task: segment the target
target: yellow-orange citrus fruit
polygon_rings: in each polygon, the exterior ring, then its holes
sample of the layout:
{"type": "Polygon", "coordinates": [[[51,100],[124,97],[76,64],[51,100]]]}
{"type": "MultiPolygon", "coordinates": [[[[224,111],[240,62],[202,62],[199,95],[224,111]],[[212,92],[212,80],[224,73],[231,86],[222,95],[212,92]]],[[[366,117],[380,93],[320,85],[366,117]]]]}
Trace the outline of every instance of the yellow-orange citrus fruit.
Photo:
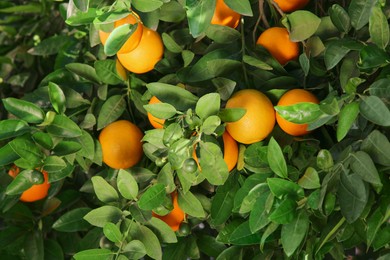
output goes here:
{"type": "Polygon", "coordinates": [[[221,25],[228,26],[232,28],[236,28],[238,25],[240,21],[241,15],[230,8],[224,3],[224,0],[217,0],[215,9],[214,14],[211,21],[211,24],[221,25]]]}
{"type": "MultiPolygon", "coordinates": [[[[284,94],[282,96],[278,102],[277,106],[287,106],[292,105],[303,102],[309,102],[318,104],[320,100],[310,92],[306,90],[300,89],[293,89],[288,91],[284,94]]],[[[300,136],[309,133],[307,129],[308,124],[298,124],[290,122],[283,118],[276,112],[276,119],[278,124],[283,131],[293,136],[300,136]]]]}
{"type": "Polygon", "coordinates": [[[302,8],[310,1],[308,0],[274,0],[278,5],[280,9],[284,12],[291,12],[302,8]]]}
{"type": "MultiPolygon", "coordinates": [[[[149,121],[152,126],[157,129],[159,128],[163,128],[163,127],[165,120],[166,119],[163,119],[157,118],[150,113],[149,112],[147,113],[148,119],[149,121]]],[[[153,104],[160,103],[162,102],[155,96],[154,96],[150,99],[149,104],[153,104]]]]}
{"type": "Polygon", "coordinates": [[[143,150],[141,141],[143,137],[143,132],[134,124],[126,120],[119,120],[108,125],[102,130],[99,136],[99,141],[101,145],[103,157],[103,162],[112,168],[117,169],[125,169],[133,166],[138,163],[141,159],[143,155],[143,150]]]}
{"type": "Polygon", "coordinates": [[[224,148],[223,155],[225,156],[223,157],[228,167],[229,172],[236,166],[238,159],[238,154],[239,154],[237,141],[235,141],[227,131],[225,131],[222,136],[224,148]]]}
{"type": "Polygon", "coordinates": [[[185,214],[183,210],[179,207],[178,200],[178,196],[177,192],[175,192],[171,193],[173,208],[167,215],[161,216],[153,212],[152,213],[153,216],[160,219],[166,223],[171,227],[173,231],[177,231],[179,229],[180,225],[184,220],[185,218],[185,214]]]}
{"type": "MultiPolygon", "coordinates": [[[[24,202],[32,202],[37,201],[43,199],[48,196],[48,191],[50,187],[50,183],[48,181],[48,174],[46,171],[42,171],[43,176],[44,178],[44,182],[40,184],[36,184],[31,187],[23,192],[21,195],[20,200],[24,202]]],[[[10,176],[14,178],[19,174],[20,170],[16,165],[12,166],[8,173],[10,176]]]]}
{"type": "MultiPolygon", "coordinates": [[[[127,53],[135,49],[138,45],[140,43],[143,32],[143,26],[139,17],[136,13],[132,12],[127,16],[121,19],[114,22],[114,28],[116,28],[122,25],[126,24],[130,24],[134,25],[138,23],[137,29],[134,32],[123,45],[119,51],[116,53],[127,53]]],[[[100,40],[101,41],[104,46],[110,34],[109,32],[105,32],[101,30],[99,30],[99,34],[100,40]]]]}
{"type": "Polygon", "coordinates": [[[135,49],[130,52],[121,54],[117,54],[117,56],[122,65],[129,71],[139,74],[148,72],[154,69],[154,66],[162,59],[164,51],[163,43],[161,37],[157,32],[150,29],[144,26],[142,37],[139,45],[135,49]]]}
{"type": "Polygon", "coordinates": [[[285,65],[289,61],[297,59],[299,55],[299,44],[296,42],[292,42],[289,37],[289,33],[286,28],[278,27],[272,27],[265,30],[259,37],[257,41],[257,44],[262,46],[269,51],[270,54],[277,60],[278,60],[281,65],[285,65]]]}
{"type": "Polygon", "coordinates": [[[118,59],[116,59],[116,70],[119,76],[125,81],[128,79],[127,72],[126,70],[122,65],[118,59]]]}
{"type": "Polygon", "coordinates": [[[226,129],[232,137],[234,139],[238,142],[245,144],[251,144],[262,140],[268,136],[273,129],[275,122],[275,113],[273,105],[267,96],[258,90],[252,89],[245,89],[237,92],[227,101],[226,108],[241,108],[246,109],[246,112],[242,118],[234,122],[230,122],[226,124],[226,129]]]}

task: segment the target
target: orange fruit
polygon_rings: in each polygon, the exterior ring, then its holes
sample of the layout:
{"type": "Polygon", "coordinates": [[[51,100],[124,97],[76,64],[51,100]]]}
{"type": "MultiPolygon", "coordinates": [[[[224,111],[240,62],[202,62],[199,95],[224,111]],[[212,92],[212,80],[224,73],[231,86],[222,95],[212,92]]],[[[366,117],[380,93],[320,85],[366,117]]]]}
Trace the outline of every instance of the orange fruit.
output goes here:
{"type": "Polygon", "coordinates": [[[173,208],[167,215],[161,216],[153,212],[152,213],[153,216],[160,219],[166,223],[171,227],[173,231],[175,231],[179,230],[180,224],[184,221],[185,217],[185,214],[183,210],[179,207],[178,200],[178,196],[177,192],[172,192],[171,195],[173,204],[173,208]]]}
{"type": "Polygon", "coordinates": [[[299,44],[296,42],[292,42],[289,37],[289,33],[286,28],[278,27],[272,27],[267,29],[261,34],[257,40],[257,44],[262,46],[269,51],[270,54],[277,60],[278,60],[281,65],[285,65],[289,61],[297,59],[299,55],[299,44]]]}
{"type": "Polygon", "coordinates": [[[118,59],[116,59],[116,70],[119,76],[125,81],[128,79],[127,72],[118,59]]]}
{"type": "Polygon", "coordinates": [[[267,96],[258,90],[252,89],[245,89],[237,92],[227,101],[226,108],[241,108],[246,109],[245,115],[237,121],[233,122],[228,122],[226,125],[226,129],[232,137],[234,139],[238,142],[245,144],[251,144],[262,140],[268,136],[273,129],[275,122],[275,113],[273,105],[267,96]]]}
{"type": "MultiPolygon", "coordinates": [[[[278,102],[277,106],[287,106],[292,105],[303,102],[310,102],[318,104],[320,100],[310,92],[306,90],[300,89],[293,89],[288,91],[284,94],[282,96],[278,102]]],[[[283,118],[276,112],[276,119],[278,124],[283,131],[293,136],[299,136],[304,135],[310,133],[307,129],[308,124],[298,124],[290,122],[283,118]]]]}
{"type": "MultiPolygon", "coordinates": [[[[153,127],[157,129],[159,128],[163,128],[163,127],[165,120],[166,119],[161,119],[154,116],[151,113],[147,112],[147,116],[150,123],[153,127]]],[[[152,104],[161,103],[161,101],[155,96],[153,96],[150,100],[148,104],[152,104]]]]}
{"type": "MultiPolygon", "coordinates": [[[[44,182],[40,184],[36,184],[31,187],[23,192],[21,195],[20,200],[24,202],[32,202],[40,200],[46,197],[47,197],[49,188],[50,188],[50,184],[48,181],[48,174],[46,171],[42,171],[43,176],[44,178],[44,182]]],[[[19,167],[15,166],[12,166],[8,173],[11,177],[15,178],[19,173],[20,171],[19,167]]]]}
{"type": "Polygon", "coordinates": [[[138,46],[132,51],[127,53],[117,54],[117,56],[122,65],[129,71],[140,74],[148,72],[154,69],[154,66],[162,59],[164,51],[163,43],[161,37],[157,32],[150,29],[144,26],[142,37],[140,42],[138,46]]]}
{"type": "Polygon", "coordinates": [[[241,17],[241,15],[230,8],[224,3],[224,0],[217,0],[215,9],[213,17],[212,16],[211,24],[221,25],[228,26],[232,28],[236,28],[238,25],[240,21],[241,17]]]}
{"type": "Polygon", "coordinates": [[[100,141],[103,157],[103,162],[112,168],[117,169],[125,169],[133,166],[138,163],[141,159],[143,155],[143,150],[141,141],[143,137],[143,132],[134,124],[126,120],[120,120],[110,124],[103,128],[99,136],[99,143],[100,141]]]}
{"type": "MultiPolygon", "coordinates": [[[[129,52],[133,50],[137,47],[140,42],[143,32],[143,27],[141,21],[139,17],[136,13],[132,12],[129,15],[121,19],[114,22],[114,28],[116,28],[122,25],[126,24],[130,24],[134,25],[138,23],[137,29],[132,34],[117,53],[125,53],[129,52]]],[[[105,32],[101,30],[99,30],[99,34],[100,40],[101,41],[104,46],[110,34],[109,32],[105,32]]]]}
{"type": "Polygon", "coordinates": [[[227,131],[225,131],[222,136],[224,148],[223,153],[224,157],[223,157],[228,167],[229,172],[236,166],[238,159],[238,154],[239,154],[237,141],[235,141],[227,131]]]}
{"type": "Polygon", "coordinates": [[[274,0],[278,5],[280,9],[284,12],[291,12],[302,8],[310,1],[308,0],[274,0]]]}

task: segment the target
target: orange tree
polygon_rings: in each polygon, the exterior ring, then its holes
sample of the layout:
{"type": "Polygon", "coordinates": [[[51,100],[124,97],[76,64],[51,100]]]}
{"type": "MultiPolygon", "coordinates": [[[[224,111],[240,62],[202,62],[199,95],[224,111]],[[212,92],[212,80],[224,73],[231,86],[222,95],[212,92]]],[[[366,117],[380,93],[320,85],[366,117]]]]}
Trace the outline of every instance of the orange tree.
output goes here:
{"type": "Polygon", "coordinates": [[[383,0],[319,1],[296,1],[296,6],[284,8],[285,1],[267,0],[224,0],[223,14],[240,18],[232,25],[211,22],[217,5],[217,0],[76,0],[70,1],[32,0],[5,0],[0,3],[0,181],[0,254],[2,259],[212,259],[341,259],[348,257],[388,259],[390,247],[390,196],[389,191],[390,157],[389,128],[390,124],[389,35],[389,3],[383,0]],[[284,53],[282,38],[266,39],[267,46],[255,43],[262,33],[273,27],[285,28],[294,56],[281,62],[276,58],[284,53]],[[320,102],[278,103],[280,97],[290,89],[303,89],[314,95],[320,102]],[[243,99],[238,106],[226,106],[239,90],[253,90],[272,103],[271,109],[264,110],[253,95],[243,99]],[[306,124],[307,134],[294,137],[283,131],[275,122],[275,115],[296,125],[306,124]],[[234,135],[238,144],[233,156],[224,146],[223,136],[229,124],[233,125],[246,121],[234,135]],[[43,183],[50,189],[32,203],[20,200],[22,194],[43,183]],[[162,120],[163,128],[153,128],[147,116],[162,120]],[[239,143],[257,133],[267,133],[258,140],[239,143]],[[117,127],[119,122],[130,122],[133,130],[117,127]],[[120,54],[123,44],[130,44],[135,49],[120,54]],[[110,166],[109,162],[132,162],[126,166],[110,166]],[[109,138],[99,139],[108,127],[111,131],[109,138]],[[100,41],[99,31],[106,34],[104,46],[100,41]],[[127,24],[123,18],[135,13],[134,18],[127,24]],[[16,166],[21,171],[11,177],[16,166]],[[148,102],[154,96],[161,102],[148,102]],[[229,167],[224,158],[233,160],[229,167]]]}

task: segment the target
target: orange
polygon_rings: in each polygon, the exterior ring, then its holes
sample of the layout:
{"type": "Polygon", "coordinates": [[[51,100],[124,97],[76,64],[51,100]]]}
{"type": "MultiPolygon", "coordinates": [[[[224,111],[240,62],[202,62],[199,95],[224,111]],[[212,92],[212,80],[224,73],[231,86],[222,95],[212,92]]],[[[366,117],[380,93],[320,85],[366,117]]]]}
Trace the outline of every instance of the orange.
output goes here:
{"type": "MultiPolygon", "coordinates": [[[[156,117],[151,114],[152,113],[147,112],[148,119],[150,123],[153,127],[157,129],[158,128],[163,128],[163,127],[165,120],[165,119],[156,118],[156,117]]],[[[162,102],[155,96],[154,96],[150,99],[149,104],[153,104],[160,103],[162,102]]]]}
{"type": "Polygon", "coordinates": [[[273,129],[275,122],[275,113],[273,105],[267,96],[258,90],[252,89],[245,89],[237,92],[227,101],[226,108],[242,108],[247,110],[244,116],[237,121],[233,122],[228,122],[226,125],[226,129],[232,137],[234,139],[238,142],[245,144],[251,144],[262,140],[268,136],[273,129]]]}
{"type": "MultiPolygon", "coordinates": [[[[48,181],[48,174],[46,171],[42,171],[42,173],[44,177],[44,182],[41,184],[36,184],[31,187],[23,192],[21,195],[20,200],[24,202],[32,202],[40,200],[46,197],[47,197],[49,188],[50,188],[50,184],[48,181]]],[[[20,170],[16,165],[12,166],[8,173],[10,176],[14,178],[19,174],[20,170]]]]}
{"type": "Polygon", "coordinates": [[[116,70],[118,75],[125,81],[128,79],[127,72],[125,69],[119,61],[120,60],[116,59],[116,70]]]}
{"type": "Polygon", "coordinates": [[[274,0],[274,2],[278,4],[279,8],[284,12],[291,12],[302,8],[310,1],[308,0],[274,0]]]}
{"type": "MultiPolygon", "coordinates": [[[[132,34],[117,53],[125,53],[129,52],[133,50],[137,47],[140,42],[142,35],[143,31],[143,27],[139,17],[136,13],[132,12],[127,16],[121,19],[114,22],[114,28],[116,28],[122,25],[126,24],[130,24],[134,25],[138,23],[137,29],[132,34]]],[[[104,46],[110,34],[109,32],[106,32],[99,30],[99,36],[101,41],[104,46]]]]}
{"type": "Polygon", "coordinates": [[[221,25],[228,26],[232,28],[236,28],[238,25],[240,21],[241,15],[230,8],[225,4],[223,0],[217,0],[215,9],[214,14],[211,21],[211,24],[221,25]]]}
{"type": "Polygon", "coordinates": [[[239,154],[237,141],[235,141],[227,131],[225,131],[222,136],[223,140],[224,149],[223,153],[224,157],[224,161],[225,161],[228,167],[229,172],[236,166],[238,159],[238,154],[239,154]]]}
{"type": "Polygon", "coordinates": [[[138,163],[141,159],[143,155],[143,150],[141,141],[143,137],[143,132],[134,124],[126,120],[119,120],[108,125],[102,130],[99,136],[99,143],[100,141],[103,157],[103,162],[112,168],[117,169],[125,169],[133,166],[138,163]]]}
{"type": "Polygon", "coordinates": [[[129,71],[140,74],[148,72],[154,69],[154,66],[162,59],[164,51],[163,43],[161,37],[157,32],[150,29],[144,26],[142,37],[140,42],[138,46],[132,51],[127,53],[121,54],[118,53],[117,56],[122,65],[129,71]]]}
{"type": "Polygon", "coordinates": [[[289,33],[286,28],[278,27],[272,27],[265,30],[259,37],[256,43],[262,46],[269,51],[270,54],[277,60],[278,60],[281,65],[285,65],[289,61],[297,59],[299,55],[299,44],[296,42],[292,42],[289,37],[289,33]]]}
{"type": "MultiPolygon", "coordinates": [[[[318,104],[319,100],[311,92],[301,89],[292,89],[283,94],[279,101],[277,105],[280,106],[287,106],[303,102],[310,102],[318,104]]],[[[300,136],[309,133],[307,130],[307,124],[298,124],[290,122],[283,118],[276,112],[276,119],[278,124],[283,131],[293,136],[300,136]]]]}
{"type": "Polygon", "coordinates": [[[173,208],[167,215],[161,216],[153,212],[152,213],[153,216],[160,219],[166,223],[171,227],[173,231],[175,231],[179,230],[180,224],[184,221],[185,217],[185,214],[183,210],[179,207],[178,200],[178,196],[177,192],[172,192],[171,195],[173,204],[173,208]]]}

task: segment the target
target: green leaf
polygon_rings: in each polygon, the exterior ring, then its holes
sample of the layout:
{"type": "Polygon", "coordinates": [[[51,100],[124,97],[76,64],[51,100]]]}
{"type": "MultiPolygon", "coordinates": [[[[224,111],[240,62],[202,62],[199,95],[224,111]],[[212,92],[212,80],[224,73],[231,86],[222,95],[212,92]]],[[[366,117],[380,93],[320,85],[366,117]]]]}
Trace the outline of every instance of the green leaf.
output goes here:
{"type": "Polygon", "coordinates": [[[88,10],[89,4],[89,0],[73,0],[74,5],[80,10],[80,11],[85,12],[88,10]]]}
{"type": "Polygon", "coordinates": [[[44,241],[44,255],[46,258],[47,259],[51,259],[64,260],[64,254],[63,250],[61,246],[56,240],[48,238],[47,237],[44,241]]]}
{"type": "Polygon", "coordinates": [[[379,46],[381,49],[385,49],[387,47],[390,38],[389,25],[387,21],[387,18],[379,5],[375,5],[372,9],[369,19],[369,30],[372,42],[379,46]]]}
{"type": "Polygon", "coordinates": [[[12,148],[14,152],[27,161],[28,161],[35,166],[42,162],[43,156],[43,152],[30,140],[25,138],[19,137],[9,142],[10,147],[12,148]]]}
{"type": "Polygon", "coordinates": [[[178,2],[174,1],[171,1],[167,3],[166,2],[160,7],[160,11],[159,18],[161,21],[170,22],[176,23],[184,20],[186,17],[184,6],[182,5],[178,2]]]}
{"type": "Polygon", "coordinates": [[[109,222],[116,223],[120,219],[122,215],[122,212],[119,208],[112,206],[105,205],[107,206],[102,206],[98,208],[92,210],[84,216],[84,219],[90,223],[92,225],[99,227],[104,227],[105,224],[109,222]]]}
{"type": "Polygon", "coordinates": [[[94,139],[87,131],[83,130],[82,131],[82,135],[73,139],[74,140],[79,144],[81,145],[81,150],[78,151],[77,154],[82,156],[88,159],[93,160],[95,156],[95,148],[96,148],[94,139]]]}
{"type": "Polygon", "coordinates": [[[107,260],[111,258],[114,253],[110,251],[112,250],[106,249],[90,249],[82,251],[81,251],[77,253],[74,255],[73,256],[75,260],[107,260]]]}
{"type": "Polygon", "coordinates": [[[267,182],[270,189],[272,193],[276,197],[280,199],[287,196],[287,197],[291,197],[299,199],[302,199],[304,196],[304,190],[297,184],[291,181],[282,179],[280,178],[267,178],[267,182]]]}
{"type": "Polygon", "coordinates": [[[32,139],[39,145],[49,150],[53,148],[53,141],[50,135],[44,132],[36,132],[32,135],[32,139]]]}
{"type": "Polygon", "coordinates": [[[97,130],[99,130],[103,128],[116,120],[122,115],[126,108],[126,102],[123,95],[114,95],[107,99],[104,103],[101,109],[97,119],[97,130]]]}
{"type": "Polygon", "coordinates": [[[156,184],[151,187],[148,188],[141,196],[138,202],[139,207],[144,210],[151,210],[159,206],[164,201],[164,197],[166,196],[165,190],[165,186],[162,184],[156,184]]]}
{"type": "Polygon", "coordinates": [[[369,154],[373,161],[379,164],[386,166],[390,166],[390,153],[387,151],[390,151],[390,143],[387,137],[383,134],[377,130],[373,130],[363,141],[361,145],[361,150],[369,154]]]}
{"type": "Polygon", "coordinates": [[[185,111],[189,108],[195,107],[197,100],[198,102],[198,98],[190,92],[180,87],[163,83],[153,82],[155,83],[150,83],[146,85],[149,91],[155,96],[163,103],[167,103],[172,105],[180,111],[185,111]]]}
{"type": "Polygon", "coordinates": [[[47,156],[44,161],[43,168],[43,170],[47,171],[49,173],[61,171],[67,167],[67,165],[65,161],[60,157],[53,155],[49,156],[47,156]]]}
{"type": "Polygon", "coordinates": [[[127,170],[120,169],[118,173],[117,180],[117,186],[120,193],[124,198],[131,200],[136,199],[139,191],[138,185],[135,179],[130,172],[126,171],[127,170]]]}
{"type": "Polygon", "coordinates": [[[353,174],[348,175],[344,172],[341,172],[340,185],[337,192],[338,200],[341,210],[342,215],[344,216],[348,223],[352,223],[358,219],[362,213],[367,203],[368,197],[367,187],[359,175],[353,174]]]}
{"type": "Polygon", "coordinates": [[[235,29],[231,28],[227,26],[212,24],[210,24],[207,28],[206,32],[205,32],[207,37],[216,42],[216,43],[225,44],[233,43],[239,40],[241,36],[239,32],[235,29]]]}
{"type": "Polygon", "coordinates": [[[95,193],[98,199],[103,202],[106,203],[118,201],[119,197],[117,192],[105,179],[100,176],[93,176],[91,179],[95,193]]]}
{"type": "Polygon", "coordinates": [[[351,19],[351,23],[353,27],[357,30],[359,30],[369,22],[369,18],[373,7],[376,4],[377,0],[352,0],[349,6],[348,12],[351,19]]]}
{"type": "Polygon", "coordinates": [[[283,178],[287,178],[288,176],[287,165],[282,151],[281,148],[277,142],[272,136],[271,138],[268,145],[267,157],[269,165],[272,171],[279,176],[283,178]]]}
{"type": "Polygon", "coordinates": [[[326,149],[321,149],[318,153],[316,163],[317,161],[317,166],[322,170],[328,171],[328,170],[332,168],[334,164],[332,154],[326,149]]]}
{"type": "Polygon", "coordinates": [[[251,233],[249,225],[249,221],[245,221],[234,230],[231,235],[229,239],[229,243],[233,245],[255,245],[259,243],[261,239],[261,233],[257,232],[253,234],[251,233]]]}
{"type": "Polygon", "coordinates": [[[347,38],[342,38],[344,39],[339,39],[330,41],[328,42],[330,43],[326,44],[326,47],[324,55],[324,59],[326,68],[329,70],[336,66],[351,50],[360,50],[363,46],[362,44],[354,40],[347,38]]]}
{"type": "Polygon", "coordinates": [[[135,24],[124,24],[117,27],[110,33],[108,37],[104,46],[104,51],[107,56],[112,56],[116,54],[122,47],[133,33],[137,30],[138,26],[142,26],[137,23],[135,24]]]}
{"type": "Polygon", "coordinates": [[[41,56],[46,56],[56,54],[68,43],[70,42],[70,40],[68,36],[62,35],[54,35],[56,36],[49,37],[42,40],[39,44],[32,48],[28,50],[28,53],[32,55],[41,56]]]}
{"type": "Polygon", "coordinates": [[[151,227],[154,232],[158,237],[161,242],[168,243],[177,243],[178,241],[175,233],[169,225],[162,220],[154,217],[152,217],[149,221],[148,223],[151,227]]]}
{"type": "Polygon", "coordinates": [[[88,230],[86,229],[90,228],[90,224],[85,220],[83,218],[86,214],[90,212],[92,210],[89,208],[77,208],[67,212],[60,217],[53,223],[52,228],[58,231],[63,232],[74,232],[88,230]]]}
{"type": "Polygon", "coordinates": [[[53,107],[57,113],[62,114],[66,111],[66,99],[64,93],[60,87],[56,84],[52,82],[49,82],[48,88],[49,90],[49,95],[51,103],[53,107]]]}
{"type": "Polygon", "coordinates": [[[261,196],[269,191],[269,188],[267,184],[265,183],[259,183],[259,184],[253,187],[244,198],[241,204],[239,211],[240,214],[243,214],[248,213],[252,211],[256,202],[261,196]]]}
{"type": "Polygon", "coordinates": [[[80,143],[73,141],[61,141],[54,147],[53,152],[55,154],[59,156],[62,156],[76,153],[77,151],[81,150],[82,146],[81,147],[80,143]]]}
{"type": "Polygon", "coordinates": [[[205,218],[206,216],[205,212],[200,202],[194,194],[189,191],[185,193],[181,190],[179,188],[178,203],[179,205],[182,210],[187,214],[194,217],[201,218],[205,218]]]}
{"type": "Polygon", "coordinates": [[[112,85],[117,85],[123,82],[123,80],[116,70],[116,61],[112,59],[108,59],[104,60],[101,60],[95,61],[94,66],[95,69],[97,74],[104,83],[112,85]]]}
{"type": "Polygon", "coordinates": [[[80,76],[94,83],[100,84],[101,82],[100,78],[99,77],[96,72],[95,68],[89,65],[81,63],[70,63],[66,65],[65,64],[66,69],[67,69],[75,74],[80,76]]]}
{"type": "Polygon", "coordinates": [[[288,20],[290,28],[289,27],[290,35],[290,40],[296,42],[302,41],[307,39],[315,33],[321,22],[321,19],[311,12],[304,10],[299,10],[291,13],[286,15],[288,20]]]}
{"type": "Polygon", "coordinates": [[[71,138],[78,137],[82,135],[82,131],[76,123],[69,118],[65,116],[61,115],[55,115],[54,119],[51,123],[50,125],[46,126],[46,129],[49,134],[60,137],[66,137],[71,138]]]}
{"type": "Polygon", "coordinates": [[[386,99],[390,96],[390,88],[388,88],[388,86],[390,83],[390,79],[386,78],[382,78],[372,83],[372,84],[369,89],[370,96],[371,95],[386,99]]]}
{"type": "Polygon", "coordinates": [[[23,5],[15,5],[3,8],[0,9],[0,13],[41,13],[43,8],[43,7],[41,3],[34,2],[32,3],[31,3],[23,5]]]}
{"type": "Polygon", "coordinates": [[[204,175],[209,182],[214,185],[220,185],[224,184],[229,175],[229,172],[226,164],[223,158],[222,152],[219,146],[211,142],[200,142],[200,157],[199,161],[201,169],[201,174],[204,175]]]}
{"type": "Polygon", "coordinates": [[[0,121],[0,140],[8,139],[9,138],[19,136],[30,131],[30,127],[29,126],[25,121],[16,119],[6,119],[0,121]]]}
{"type": "Polygon", "coordinates": [[[163,1],[161,0],[132,0],[132,5],[138,10],[145,13],[154,11],[155,10],[159,8],[163,5],[163,1]]]}
{"type": "Polygon", "coordinates": [[[367,246],[370,247],[380,229],[380,228],[385,221],[386,223],[386,216],[382,213],[384,213],[382,209],[382,208],[379,207],[371,214],[367,221],[367,246]]]}
{"type": "Polygon", "coordinates": [[[243,0],[239,1],[231,0],[224,0],[225,4],[233,10],[243,15],[248,16],[253,16],[253,13],[251,8],[251,4],[249,0],[243,0]]]}
{"type": "Polygon", "coordinates": [[[279,115],[288,121],[291,122],[298,124],[304,124],[313,122],[318,119],[318,118],[324,114],[320,108],[321,107],[317,104],[309,102],[300,102],[302,103],[297,103],[293,105],[285,106],[275,106],[275,109],[279,115]]]}
{"type": "Polygon", "coordinates": [[[280,224],[286,224],[290,223],[296,218],[297,212],[297,203],[293,200],[288,198],[283,200],[275,210],[273,210],[269,216],[269,218],[272,222],[280,224]]]}
{"type": "Polygon", "coordinates": [[[374,163],[371,158],[368,154],[362,151],[357,151],[356,153],[352,154],[351,167],[352,171],[357,174],[365,181],[371,183],[376,186],[382,186],[382,183],[380,179],[379,174],[376,168],[374,163]]]}
{"type": "Polygon", "coordinates": [[[44,257],[44,241],[43,234],[41,231],[37,230],[33,230],[29,232],[28,231],[24,244],[23,249],[25,252],[25,254],[30,255],[32,260],[36,260],[41,259],[44,257]]]}
{"type": "Polygon", "coordinates": [[[31,187],[38,182],[43,182],[43,174],[35,170],[22,170],[8,186],[7,186],[5,194],[10,195],[18,195],[20,194],[31,187]]]}
{"type": "Polygon", "coordinates": [[[175,42],[175,41],[170,35],[166,33],[162,33],[162,38],[164,45],[170,52],[177,53],[181,53],[183,50],[181,46],[175,42]]]}
{"type": "Polygon", "coordinates": [[[359,108],[360,110],[360,114],[366,118],[368,120],[376,124],[383,126],[390,126],[390,111],[384,103],[379,97],[375,96],[362,96],[359,108]]]}
{"type": "Polygon", "coordinates": [[[203,120],[213,115],[217,115],[220,109],[220,98],[219,94],[215,93],[210,93],[202,96],[198,101],[196,105],[195,111],[198,116],[203,120]]]}
{"type": "Polygon", "coordinates": [[[344,105],[339,114],[337,128],[336,135],[337,133],[337,139],[339,142],[346,136],[356,119],[359,113],[359,103],[357,102],[351,102],[350,104],[344,105]]]}
{"type": "Polygon", "coordinates": [[[151,114],[157,118],[164,119],[168,119],[176,115],[177,112],[175,107],[168,103],[156,103],[154,104],[148,104],[143,106],[147,112],[151,113],[151,114]]]}
{"type": "Polygon", "coordinates": [[[104,235],[111,241],[115,243],[120,242],[122,239],[122,235],[120,230],[116,224],[112,223],[109,222],[104,225],[103,230],[104,235]]]}
{"type": "Polygon", "coordinates": [[[247,63],[247,64],[263,70],[273,70],[272,66],[271,66],[265,62],[261,60],[254,57],[248,55],[244,55],[243,58],[243,62],[247,63]]]}
{"type": "Polygon", "coordinates": [[[146,211],[140,209],[137,204],[131,204],[129,208],[129,210],[133,219],[138,222],[141,223],[145,223],[149,221],[152,217],[152,213],[150,210],[146,211]]]}
{"type": "Polygon", "coordinates": [[[42,109],[36,105],[30,102],[19,99],[13,98],[5,98],[7,99],[3,99],[3,103],[6,110],[14,115],[19,118],[29,123],[41,123],[44,119],[45,115],[42,109]]]}
{"type": "Polygon", "coordinates": [[[378,67],[382,67],[388,65],[390,62],[390,56],[387,52],[382,49],[381,49],[376,45],[372,44],[368,44],[361,49],[359,54],[360,56],[360,61],[359,59],[358,67],[362,70],[368,70],[377,69],[378,67]]]}
{"type": "Polygon", "coordinates": [[[0,166],[8,165],[9,164],[20,158],[20,157],[12,148],[10,144],[11,143],[8,143],[0,148],[0,166]]]}
{"type": "Polygon", "coordinates": [[[332,22],[337,28],[340,32],[347,33],[348,33],[351,28],[351,20],[347,12],[343,7],[338,4],[333,4],[329,10],[329,14],[332,22]]]}
{"type": "Polygon", "coordinates": [[[242,118],[245,114],[246,113],[246,109],[240,108],[224,108],[226,109],[221,109],[218,114],[218,115],[224,123],[225,122],[233,122],[237,121],[242,118]]]}
{"type": "Polygon", "coordinates": [[[98,12],[96,8],[88,8],[88,10],[87,12],[83,12],[79,11],[74,14],[66,19],[65,21],[66,23],[67,24],[71,26],[76,26],[90,24],[93,22],[97,15],[97,11],[98,12]]]}
{"type": "Polygon", "coordinates": [[[146,250],[145,246],[141,241],[137,240],[131,240],[131,241],[124,246],[123,246],[122,250],[125,254],[126,255],[126,259],[142,259],[146,254],[146,250]]]}
{"type": "Polygon", "coordinates": [[[227,248],[223,243],[216,241],[215,237],[214,237],[210,235],[202,234],[197,241],[197,244],[199,248],[199,250],[209,256],[214,257],[218,257],[221,253],[223,251],[227,248]]]}
{"type": "Polygon", "coordinates": [[[162,259],[162,250],[161,245],[156,235],[148,228],[146,226],[140,225],[137,223],[131,222],[130,234],[129,234],[132,240],[137,240],[141,241],[144,245],[146,250],[147,255],[154,259],[162,259]]]}
{"type": "Polygon", "coordinates": [[[283,251],[285,252],[288,257],[292,256],[299,246],[305,237],[308,230],[310,224],[308,215],[306,211],[301,210],[292,222],[283,225],[281,231],[281,242],[283,247],[283,251]]]}
{"type": "Polygon", "coordinates": [[[210,135],[214,134],[217,129],[221,124],[221,120],[218,116],[212,115],[214,116],[210,116],[205,119],[202,126],[201,125],[201,130],[204,134],[209,135],[210,135]]]}
{"type": "Polygon", "coordinates": [[[305,172],[304,174],[298,181],[299,186],[300,186],[305,189],[316,189],[321,187],[320,181],[318,173],[314,168],[310,167],[308,167],[305,172]]]}
{"type": "Polygon", "coordinates": [[[214,0],[204,1],[206,0],[197,1],[199,0],[187,0],[185,3],[185,7],[187,16],[189,29],[191,34],[194,38],[199,37],[207,28],[210,24],[214,12],[216,1],[214,0]]]}
{"type": "Polygon", "coordinates": [[[268,225],[270,221],[269,218],[269,213],[266,208],[267,206],[267,202],[271,194],[270,191],[268,191],[264,193],[259,196],[254,204],[249,216],[249,221],[250,229],[252,233],[255,233],[263,228],[267,225],[268,225]]]}

